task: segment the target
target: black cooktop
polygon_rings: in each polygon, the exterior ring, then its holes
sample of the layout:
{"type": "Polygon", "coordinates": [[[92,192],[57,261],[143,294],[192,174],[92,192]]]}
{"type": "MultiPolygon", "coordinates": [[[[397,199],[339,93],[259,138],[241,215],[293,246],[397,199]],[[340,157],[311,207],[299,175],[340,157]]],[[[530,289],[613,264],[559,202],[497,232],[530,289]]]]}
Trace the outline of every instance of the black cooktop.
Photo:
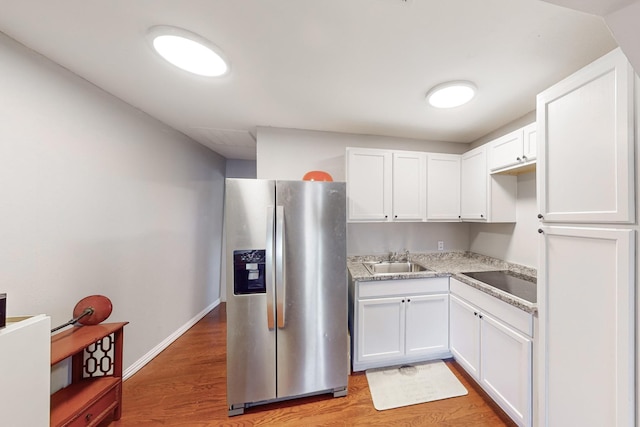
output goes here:
{"type": "Polygon", "coordinates": [[[504,291],[530,302],[535,303],[537,299],[536,279],[530,277],[517,274],[506,270],[500,271],[464,272],[463,274],[477,280],[504,291]]]}

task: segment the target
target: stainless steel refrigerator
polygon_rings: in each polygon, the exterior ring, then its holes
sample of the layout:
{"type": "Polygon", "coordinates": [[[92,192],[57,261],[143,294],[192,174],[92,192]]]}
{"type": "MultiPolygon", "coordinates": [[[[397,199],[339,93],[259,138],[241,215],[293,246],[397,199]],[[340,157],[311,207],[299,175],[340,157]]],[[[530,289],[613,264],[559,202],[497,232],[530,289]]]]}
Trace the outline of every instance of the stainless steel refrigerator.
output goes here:
{"type": "Polygon", "coordinates": [[[245,407],[313,394],[332,393],[336,397],[347,395],[348,366],[346,238],[346,207],[345,184],[333,182],[227,179],[225,200],[227,305],[227,399],[230,415],[243,414],[245,407]]]}

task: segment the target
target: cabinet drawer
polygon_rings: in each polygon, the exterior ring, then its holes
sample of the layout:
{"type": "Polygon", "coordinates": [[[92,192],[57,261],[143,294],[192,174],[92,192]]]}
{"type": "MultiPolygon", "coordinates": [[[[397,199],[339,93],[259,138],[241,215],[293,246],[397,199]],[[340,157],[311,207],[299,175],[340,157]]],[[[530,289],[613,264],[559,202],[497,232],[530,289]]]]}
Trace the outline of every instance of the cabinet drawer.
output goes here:
{"type": "Polygon", "coordinates": [[[120,377],[99,377],[101,378],[86,379],[72,384],[58,391],[51,396],[51,426],[80,426],[85,427],[98,425],[107,414],[115,409],[120,401],[122,383],[120,377]]]}
{"type": "Polygon", "coordinates": [[[103,395],[92,401],[89,401],[86,407],[68,420],[60,424],[54,424],[66,427],[89,427],[96,426],[111,412],[117,407],[121,390],[121,384],[117,383],[106,391],[103,395]]]}
{"type": "Polygon", "coordinates": [[[402,279],[375,281],[364,281],[358,282],[358,297],[361,298],[401,295],[409,294],[414,295],[442,292],[449,292],[449,277],[428,277],[430,278],[408,279],[402,279]]]}

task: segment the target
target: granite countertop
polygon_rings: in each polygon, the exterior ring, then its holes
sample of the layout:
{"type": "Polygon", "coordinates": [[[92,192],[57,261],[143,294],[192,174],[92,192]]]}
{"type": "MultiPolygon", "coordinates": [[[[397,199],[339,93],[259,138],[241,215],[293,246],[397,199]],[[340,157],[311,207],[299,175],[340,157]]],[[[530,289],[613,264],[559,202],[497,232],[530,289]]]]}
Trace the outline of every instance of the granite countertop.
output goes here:
{"type": "Polygon", "coordinates": [[[452,277],[472,287],[491,295],[524,311],[532,314],[537,312],[537,304],[528,301],[462,274],[463,272],[467,272],[507,270],[521,278],[531,282],[532,286],[536,286],[537,273],[535,269],[470,252],[462,251],[455,251],[451,252],[423,253],[410,253],[410,261],[428,268],[430,271],[415,273],[400,273],[396,274],[372,275],[361,263],[366,262],[377,262],[386,260],[386,256],[348,256],[348,268],[353,280],[364,281],[390,280],[416,278],[443,277],[452,277]]]}

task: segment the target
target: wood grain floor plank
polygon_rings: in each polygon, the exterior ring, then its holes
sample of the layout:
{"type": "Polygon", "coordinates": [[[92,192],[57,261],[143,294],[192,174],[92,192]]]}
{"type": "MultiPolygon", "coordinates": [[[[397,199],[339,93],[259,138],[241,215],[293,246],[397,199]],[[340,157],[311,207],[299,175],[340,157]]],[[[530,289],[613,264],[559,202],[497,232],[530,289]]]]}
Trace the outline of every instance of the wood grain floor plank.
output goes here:
{"type": "Polygon", "coordinates": [[[132,377],[123,383],[123,414],[119,421],[108,420],[100,427],[145,427],[150,426],[201,427],[224,426],[234,427],[257,426],[452,426],[494,427],[515,425],[486,395],[472,379],[452,360],[445,361],[449,368],[469,391],[469,395],[384,411],[375,411],[364,373],[357,373],[349,377],[347,397],[335,398],[329,395],[310,397],[248,408],[244,415],[229,418],[227,414],[226,393],[226,318],[225,305],[221,304],[132,377]]]}

